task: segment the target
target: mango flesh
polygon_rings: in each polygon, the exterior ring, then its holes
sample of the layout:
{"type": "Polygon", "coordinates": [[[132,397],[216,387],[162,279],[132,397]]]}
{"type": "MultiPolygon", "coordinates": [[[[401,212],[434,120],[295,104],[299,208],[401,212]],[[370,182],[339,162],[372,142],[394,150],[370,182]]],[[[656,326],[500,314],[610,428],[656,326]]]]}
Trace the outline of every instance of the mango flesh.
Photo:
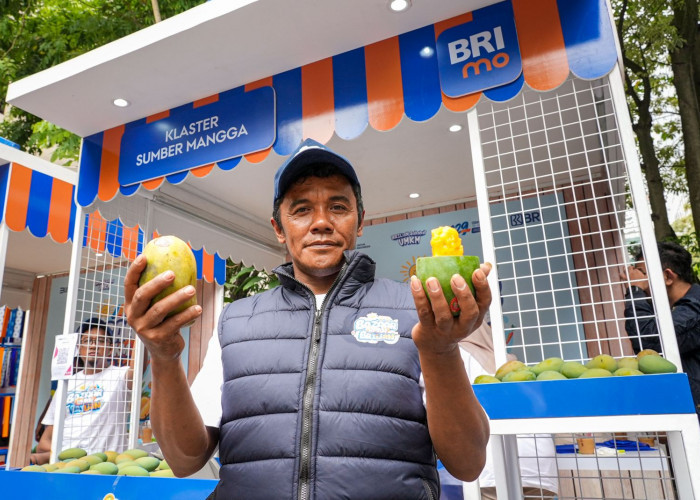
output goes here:
{"type": "Polygon", "coordinates": [[[488,375],[478,375],[474,380],[473,384],[475,385],[493,383],[499,383],[502,381],[500,380],[494,376],[488,375]]]}
{"type": "Polygon", "coordinates": [[[547,370],[539,373],[536,378],[538,381],[547,380],[564,380],[568,379],[564,375],[557,371],[551,370],[547,370]]]}
{"type": "Polygon", "coordinates": [[[666,359],[659,356],[648,355],[639,359],[639,370],[646,374],[676,373],[677,369],[676,365],[666,359]]]}
{"type": "Polygon", "coordinates": [[[562,364],[560,372],[567,378],[572,379],[577,378],[588,369],[582,364],[578,362],[574,361],[569,361],[562,364]]]}
{"type": "Polygon", "coordinates": [[[531,368],[534,373],[539,376],[543,372],[547,371],[551,371],[560,372],[561,368],[564,363],[563,359],[556,357],[552,357],[544,360],[539,363],[531,368]]]}
{"type": "Polygon", "coordinates": [[[498,368],[494,376],[500,380],[501,380],[509,373],[512,371],[527,369],[526,365],[522,362],[517,360],[512,360],[505,363],[498,368]]]}
{"type": "MultiPolygon", "coordinates": [[[[147,260],[147,264],[139,280],[140,287],[162,273],[169,270],[174,272],[175,277],[171,285],[155,296],[152,301],[153,304],[188,285],[196,286],[197,278],[197,267],[195,258],[189,246],[183,240],[171,235],[154,238],[145,247],[143,253],[147,260]]],[[[167,314],[168,317],[183,311],[197,303],[195,294],[188,301],[167,314]]]]}
{"type": "Polygon", "coordinates": [[[450,284],[451,279],[454,274],[459,274],[464,278],[473,294],[474,290],[472,282],[472,275],[475,270],[479,268],[480,264],[479,258],[475,256],[438,256],[434,257],[419,257],[416,261],[416,275],[423,284],[426,296],[430,297],[425,283],[428,278],[433,277],[437,278],[439,282],[446,300],[454,317],[458,316],[460,312],[459,306],[450,284]]]}
{"type": "Polygon", "coordinates": [[[618,368],[616,360],[612,356],[605,354],[600,354],[591,359],[585,366],[590,369],[593,368],[599,368],[604,369],[612,373],[618,368]]]}
{"type": "Polygon", "coordinates": [[[530,381],[535,380],[537,376],[531,371],[527,369],[523,369],[510,372],[503,377],[502,382],[509,382],[530,381]]]}
{"type": "Polygon", "coordinates": [[[592,368],[588,369],[578,377],[579,379],[586,378],[609,377],[613,376],[611,372],[602,368],[592,368]]]}

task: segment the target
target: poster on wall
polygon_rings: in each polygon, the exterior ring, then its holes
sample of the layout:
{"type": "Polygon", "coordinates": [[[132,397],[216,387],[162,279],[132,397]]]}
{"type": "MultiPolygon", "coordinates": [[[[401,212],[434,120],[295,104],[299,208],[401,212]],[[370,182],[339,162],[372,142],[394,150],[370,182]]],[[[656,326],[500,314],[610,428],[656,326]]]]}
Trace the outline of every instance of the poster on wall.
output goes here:
{"type": "MultiPolygon", "coordinates": [[[[502,226],[494,236],[496,248],[515,248],[526,244],[528,251],[523,256],[528,262],[545,263],[547,270],[538,277],[528,273],[516,277],[514,265],[498,266],[499,284],[507,347],[520,359],[532,359],[532,355],[524,356],[524,350],[532,345],[568,343],[574,348],[583,336],[577,325],[581,324],[578,300],[568,291],[576,289],[575,275],[570,271],[574,268],[568,243],[565,216],[556,195],[545,195],[502,204],[492,204],[492,214],[508,215],[497,219],[502,226]],[[532,290],[532,295],[550,294],[553,307],[540,309],[534,314],[526,314],[522,309],[524,288],[532,290]],[[559,293],[561,286],[549,276],[566,276],[566,294],[559,293]],[[524,334],[537,329],[537,336],[524,334]]],[[[407,282],[415,272],[416,258],[432,255],[430,241],[432,228],[443,226],[455,227],[461,237],[465,255],[476,255],[483,261],[482,239],[477,207],[462,210],[364,227],[363,236],[358,239],[357,248],[371,257],[377,264],[377,276],[407,282]]],[[[510,262],[518,260],[511,254],[500,258],[510,262]]],[[[497,250],[497,258],[504,253],[497,250]]]]}

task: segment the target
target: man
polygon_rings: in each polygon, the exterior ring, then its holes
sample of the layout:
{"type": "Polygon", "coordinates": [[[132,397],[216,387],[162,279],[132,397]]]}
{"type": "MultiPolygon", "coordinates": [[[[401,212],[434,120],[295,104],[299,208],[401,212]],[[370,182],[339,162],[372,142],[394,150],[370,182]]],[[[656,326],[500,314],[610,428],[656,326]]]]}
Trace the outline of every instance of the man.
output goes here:
{"type": "Polygon", "coordinates": [[[150,306],[152,298],[174,280],[170,271],[138,288],[138,279],[147,262],[143,256],[136,259],[124,279],[127,318],[150,352],[152,371],[151,423],[162,450],[176,476],[185,476],[200,470],[218,446],[222,464],[216,498],[266,499],[427,499],[439,497],[435,453],[455,477],[474,481],[483,467],[489,432],[488,419],[472,391],[457,343],[481,324],[491,298],[486,278],[491,266],[485,265],[474,272],[475,299],[461,275],[451,279],[462,313],[454,319],[436,278],[427,280],[432,308],[419,280],[412,276],[410,287],[374,276],[374,261],[353,249],[362,229],[364,215],[359,181],[351,164],[315,141],[305,141],[280,168],[275,176],[272,226],[279,242],[286,245],[292,262],[276,268],[282,286],[229,305],[218,322],[223,374],[220,422],[204,422],[191,393],[179,358],[184,345],[179,329],[202,314],[198,305],[166,319],[166,314],[195,294],[194,287],[186,287],[150,306]],[[426,402],[423,406],[420,379],[424,380],[426,402]]]}
{"type": "MultiPolygon", "coordinates": [[[[62,449],[73,447],[83,448],[89,453],[111,450],[120,452],[126,450],[128,434],[126,423],[128,419],[131,385],[133,377],[132,366],[121,367],[111,366],[112,354],[112,331],[105,322],[97,318],[91,318],[80,326],[79,332],[77,364],[79,370],[68,379],[62,449]]],[[[48,409],[42,421],[45,429],[37,446],[37,452],[30,456],[30,463],[43,464],[49,462],[55,414],[55,399],[52,399],[48,409]]]]}
{"type": "MultiPolygon", "coordinates": [[[[658,249],[675,331],[683,369],[688,376],[691,390],[698,414],[700,419],[700,289],[693,271],[691,254],[680,245],[669,242],[658,243],[658,249]]],[[[625,327],[635,352],[645,349],[652,349],[658,352],[663,352],[652,303],[649,299],[650,293],[646,267],[641,252],[636,258],[636,263],[628,268],[627,272],[622,274],[623,280],[629,280],[630,286],[626,293],[625,314],[626,319],[625,327]]]]}

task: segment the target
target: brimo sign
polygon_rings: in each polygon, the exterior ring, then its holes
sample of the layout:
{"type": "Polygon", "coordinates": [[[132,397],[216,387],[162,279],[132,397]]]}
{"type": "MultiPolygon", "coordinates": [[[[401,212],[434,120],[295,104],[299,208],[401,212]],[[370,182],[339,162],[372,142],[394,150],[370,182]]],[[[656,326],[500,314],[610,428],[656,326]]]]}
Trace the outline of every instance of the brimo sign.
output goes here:
{"type": "Polygon", "coordinates": [[[457,97],[511,83],[519,77],[522,71],[522,66],[512,8],[510,2],[503,2],[474,12],[472,21],[449,29],[440,34],[437,41],[438,63],[443,93],[451,97],[457,97]]]}

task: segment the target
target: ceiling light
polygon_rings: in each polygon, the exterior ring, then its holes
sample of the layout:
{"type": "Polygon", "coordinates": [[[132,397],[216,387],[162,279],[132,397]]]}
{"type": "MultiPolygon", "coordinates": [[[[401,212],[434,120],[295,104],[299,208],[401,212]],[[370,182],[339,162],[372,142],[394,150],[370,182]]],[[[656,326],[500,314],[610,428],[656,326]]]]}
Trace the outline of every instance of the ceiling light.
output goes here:
{"type": "Polygon", "coordinates": [[[391,11],[397,12],[401,12],[405,11],[409,9],[411,5],[411,0],[389,0],[389,7],[391,11]]]}
{"type": "Polygon", "coordinates": [[[461,130],[462,130],[462,126],[458,124],[454,124],[449,127],[449,131],[452,132],[457,132],[461,130]]]}
{"type": "Polygon", "coordinates": [[[420,50],[420,55],[425,58],[431,57],[434,53],[434,49],[430,46],[426,46],[420,50]]]}
{"type": "Polygon", "coordinates": [[[409,193],[409,198],[415,199],[416,198],[420,197],[420,194],[418,193],[411,193],[410,195],[409,193]]]}
{"type": "Polygon", "coordinates": [[[118,107],[125,107],[129,106],[130,103],[125,99],[121,98],[117,98],[113,100],[113,104],[118,107]]]}

